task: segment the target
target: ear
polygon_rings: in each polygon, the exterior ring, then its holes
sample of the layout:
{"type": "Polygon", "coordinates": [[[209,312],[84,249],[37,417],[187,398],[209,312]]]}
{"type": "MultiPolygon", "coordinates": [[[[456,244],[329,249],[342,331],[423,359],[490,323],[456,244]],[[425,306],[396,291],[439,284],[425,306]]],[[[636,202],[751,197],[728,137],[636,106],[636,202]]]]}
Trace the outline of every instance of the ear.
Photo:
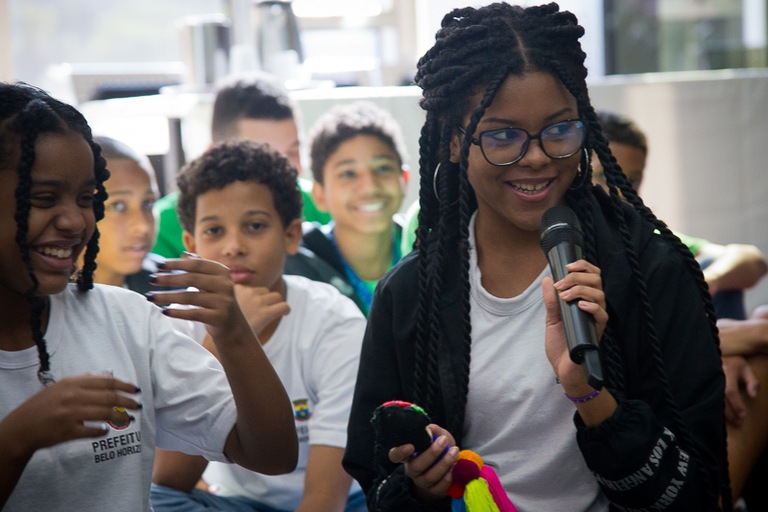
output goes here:
{"type": "Polygon", "coordinates": [[[285,229],[285,235],[284,242],[286,254],[292,255],[297,254],[302,237],[302,221],[299,219],[294,219],[285,229]]]}
{"type": "Polygon", "coordinates": [[[182,234],[182,241],[186,251],[194,253],[196,252],[196,247],[194,235],[185,230],[184,230],[182,234]]]}
{"type": "Polygon", "coordinates": [[[451,139],[450,146],[450,162],[457,164],[460,162],[460,155],[462,140],[462,134],[458,130],[454,129],[451,139]]]}
{"type": "Polygon", "coordinates": [[[322,184],[314,180],[311,194],[312,198],[315,205],[319,210],[327,213],[328,211],[325,190],[322,184]]]}

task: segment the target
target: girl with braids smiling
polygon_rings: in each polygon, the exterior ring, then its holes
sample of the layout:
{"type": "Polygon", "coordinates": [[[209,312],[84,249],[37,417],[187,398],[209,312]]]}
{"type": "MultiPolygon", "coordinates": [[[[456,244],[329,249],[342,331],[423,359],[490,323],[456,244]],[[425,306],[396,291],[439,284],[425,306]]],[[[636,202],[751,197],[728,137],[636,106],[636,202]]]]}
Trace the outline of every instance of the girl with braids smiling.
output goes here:
{"type": "Polygon", "coordinates": [[[714,318],[701,272],[688,251],[639,199],[611,155],[589,100],[577,18],[553,5],[525,8],[499,3],[479,8],[456,9],[445,16],[433,47],[419,60],[416,82],[424,90],[421,104],[427,114],[420,140],[420,210],[416,249],[380,281],[375,294],[364,341],[343,465],[365,489],[371,511],[451,510],[447,496],[459,448],[473,450],[494,467],[509,497],[521,511],[691,510],[730,509],[724,418],[724,384],[714,318]],[[416,455],[412,444],[377,447],[370,421],[376,406],[393,399],[416,402],[432,416],[433,445],[416,455]],[[566,203],[577,213],[584,230],[584,259],[568,264],[568,275],[555,284],[540,246],[539,227],[545,210],[566,203]],[[606,386],[595,390],[588,385],[580,366],[570,360],[556,299],[558,295],[594,317],[606,386]],[[610,194],[591,185],[590,152],[596,153],[604,168],[610,194]]]}
{"type": "Polygon", "coordinates": [[[104,216],[106,165],[81,113],[30,85],[0,83],[0,388],[0,507],[5,511],[54,510],[149,510],[149,492],[155,446],[203,455],[212,460],[233,461],[251,469],[272,474],[291,471],[295,465],[297,444],[288,396],[235,301],[229,269],[215,262],[194,257],[167,261],[152,280],[160,286],[196,287],[200,292],[164,291],[164,301],[198,306],[190,310],[161,310],[130,290],[92,283],[99,238],[95,223],[104,216]],[[221,365],[198,344],[177,332],[165,316],[203,321],[219,352],[221,365]],[[75,262],[84,250],[84,262],[75,283],[67,284],[75,262]]]}

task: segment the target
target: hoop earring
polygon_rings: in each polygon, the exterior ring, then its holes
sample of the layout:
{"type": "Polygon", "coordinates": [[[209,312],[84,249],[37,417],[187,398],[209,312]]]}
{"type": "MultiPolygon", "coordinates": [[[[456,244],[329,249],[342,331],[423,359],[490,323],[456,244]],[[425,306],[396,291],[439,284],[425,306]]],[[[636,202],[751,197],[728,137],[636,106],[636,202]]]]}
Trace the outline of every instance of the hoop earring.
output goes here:
{"type": "Polygon", "coordinates": [[[441,165],[442,162],[439,162],[436,167],[433,176],[433,191],[435,196],[438,200],[438,203],[440,198],[439,197],[437,189],[437,179],[438,175],[441,165]]]}
{"type": "Polygon", "coordinates": [[[572,183],[569,187],[570,190],[578,190],[586,184],[589,173],[589,155],[587,147],[582,147],[582,153],[580,162],[579,169],[572,183]]]}
{"type": "Polygon", "coordinates": [[[78,264],[73,264],[71,268],[70,274],[68,280],[69,283],[75,283],[77,280],[79,273],[79,269],[77,265],[78,264]]]}

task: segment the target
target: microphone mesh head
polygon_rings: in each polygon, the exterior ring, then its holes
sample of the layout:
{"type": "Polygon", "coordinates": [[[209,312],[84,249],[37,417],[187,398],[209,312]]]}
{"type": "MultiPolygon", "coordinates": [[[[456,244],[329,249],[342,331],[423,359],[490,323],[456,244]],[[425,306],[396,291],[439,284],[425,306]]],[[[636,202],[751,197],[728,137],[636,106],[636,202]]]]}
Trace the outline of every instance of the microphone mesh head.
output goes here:
{"type": "Polygon", "coordinates": [[[579,219],[573,210],[569,207],[565,205],[557,205],[544,212],[540,226],[541,246],[545,253],[548,253],[553,247],[562,242],[569,242],[579,247],[583,247],[583,235],[579,219]]]}

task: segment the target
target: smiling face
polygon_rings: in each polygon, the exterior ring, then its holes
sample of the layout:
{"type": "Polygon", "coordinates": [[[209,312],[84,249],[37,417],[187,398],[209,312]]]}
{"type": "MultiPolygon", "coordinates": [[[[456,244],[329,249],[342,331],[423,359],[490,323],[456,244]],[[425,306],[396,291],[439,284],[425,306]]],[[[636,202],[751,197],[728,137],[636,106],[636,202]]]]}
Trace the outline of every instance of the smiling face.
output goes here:
{"type": "Polygon", "coordinates": [[[150,177],[150,171],[143,168],[135,161],[128,159],[109,159],[107,165],[111,174],[105,185],[109,197],[105,204],[105,217],[99,222],[100,234],[99,244],[100,248],[97,260],[98,267],[94,277],[96,282],[121,286],[128,275],[138,272],[141,268],[142,262],[154,242],[155,226],[152,210],[157,195],[150,177]]]}
{"type": "MultiPolygon", "coordinates": [[[[30,192],[31,207],[28,220],[27,244],[33,269],[39,283],[38,296],[45,296],[57,293],[64,289],[78,257],[95,231],[95,215],[93,209],[95,186],[93,151],[81,135],[71,132],[61,134],[40,134],[35,145],[35,162],[31,174],[32,184],[30,192]]],[[[5,294],[23,294],[30,288],[31,283],[19,249],[14,239],[17,227],[14,217],[16,209],[15,191],[18,183],[17,158],[6,168],[0,169],[0,237],[3,243],[0,252],[0,286],[5,294]]]]}
{"type": "Polygon", "coordinates": [[[323,169],[323,183],[314,182],[313,197],[319,208],[329,212],[336,224],[336,230],[355,232],[365,234],[384,233],[391,234],[392,217],[400,208],[403,198],[405,183],[401,164],[396,152],[375,135],[360,135],[343,141],[328,158],[323,169]]]}
{"type": "Polygon", "coordinates": [[[275,207],[271,190],[260,183],[236,181],[220,189],[209,190],[197,197],[194,234],[185,231],[183,236],[185,248],[207,259],[215,260],[229,267],[233,281],[238,284],[263,287],[276,290],[281,278],[286,254],[296,254],[301,237],[301,224],[297,218],[285,228],[275,207]]]}
{"type": "MultiPolygon", "coordinates": [[[[478,221],[488,222],[507,232],[511,230],[538,231],[543,213],[552,206],[560,203],[577,172],[582,151],[564,159],[551,159],[542,151],[540,141],[531,141],[525,154],[518,162],[505,166],[495,166],[487,162],[478,146],[473,144],[470,148],[468,163],[468,179],[474,189],[478,205],[478,221]]],[[[578,118],[577,101],[552,74],[540,72],[530,72],[520,76],[509,76],[500,87],[493,101],[478,124],[474,138],[484,131],[508,127],[521,128],[532,134],[538,134],[543,128],[558,122],[578,118]]],[[[457,131],[451,143],[451,160],[458,163],[462,135],[457,131]]],[[[478,106],[482,97],[480,92],[473,99],[471,105],[472,111],[478,106]]],[[[469,112],[463,119],[465,127],[469,119],[469,112]]]]}

